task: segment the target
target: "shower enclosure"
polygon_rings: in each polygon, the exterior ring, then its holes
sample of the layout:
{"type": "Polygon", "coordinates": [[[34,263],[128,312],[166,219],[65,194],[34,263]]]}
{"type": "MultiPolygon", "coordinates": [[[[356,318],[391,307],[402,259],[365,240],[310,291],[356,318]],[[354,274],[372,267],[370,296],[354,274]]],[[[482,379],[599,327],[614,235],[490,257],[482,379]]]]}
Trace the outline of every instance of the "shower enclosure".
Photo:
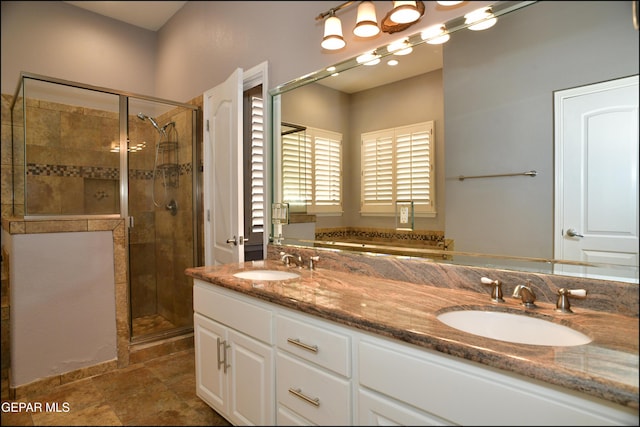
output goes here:
{"type": "Polygon", "coordinates": [[[129,287],[130,338],[133,343],[180,335],[193,331],[191,282],[184,273],[185,268],[201,264],[202,252],[198,244],[199,181],[196,176],[201,162],[197,145],[197,128],[198,106],[128,93],[23,72],[11,109],[13,140],[13,215],[28,220],[38,219],[65,220],[79,218],[125,218],[128,226],[128,263],[126,267],[129,287]]]}

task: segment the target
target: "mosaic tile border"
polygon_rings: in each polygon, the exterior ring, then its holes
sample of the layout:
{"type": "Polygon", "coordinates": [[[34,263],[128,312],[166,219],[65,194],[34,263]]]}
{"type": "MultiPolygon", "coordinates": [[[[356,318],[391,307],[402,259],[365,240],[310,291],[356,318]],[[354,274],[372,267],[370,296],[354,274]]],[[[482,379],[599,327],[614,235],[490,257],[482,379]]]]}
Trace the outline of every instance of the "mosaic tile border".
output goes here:
{"type": "MultiPolygon", "coordinates": [[[[110,168],[91,166],[56,165],[28,163],[27,166],[27,176],[54,176],[61,177],[84,178],[113,179],[119,179],[120,175],[120,168],[110,168]]],[[[129,172],[129,179],[149,180],[153,179],[153,170],[147,170],[131,169],[129,172]]],[[[179,165],[179,176],[190,175],[193,169],[191,162],[179,165]]]]}
{"type": "Polygon", "coordinates": [[[390,241],[421,242],[435,246],[439,244],[444,244],[445,241],[444,232],[440,231],[423,230],[403,231],[392,229],[358,228],[359,227],[339,227],[335,228],[320,228],[315,231],[315,240],[327,240],[344,239],[357,240],[390,241]]]}

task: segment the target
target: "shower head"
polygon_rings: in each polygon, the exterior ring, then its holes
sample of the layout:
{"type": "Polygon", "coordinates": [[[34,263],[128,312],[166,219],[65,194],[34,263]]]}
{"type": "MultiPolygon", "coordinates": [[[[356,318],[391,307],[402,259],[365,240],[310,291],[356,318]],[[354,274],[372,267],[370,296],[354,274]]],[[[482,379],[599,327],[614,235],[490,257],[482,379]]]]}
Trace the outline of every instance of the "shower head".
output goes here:
{"type": "Polygon", "coordinates": [[[160,128],[155,119],[140,112],[141,113],[138,113],[137,117],[142,120],[148,119],[157,131],[162,134],[166,134],[164,128],[160,128]]]}

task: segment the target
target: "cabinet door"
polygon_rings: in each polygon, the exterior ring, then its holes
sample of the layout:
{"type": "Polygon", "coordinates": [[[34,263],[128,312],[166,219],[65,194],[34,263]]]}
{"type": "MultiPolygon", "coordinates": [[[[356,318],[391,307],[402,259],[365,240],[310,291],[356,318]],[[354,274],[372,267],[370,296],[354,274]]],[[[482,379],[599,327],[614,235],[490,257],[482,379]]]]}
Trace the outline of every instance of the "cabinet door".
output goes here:
{"type": "Polygon", "coordinates": [[[358,425],[381,426],[422,426],[445,425],[454,425],[452,424],[389,398],[384,397],[373,392],[360,389],[358,395],[358,425]]]}
{"type": "Polygon", "coordinates": [[[234,330],[229,329],[227,335],[229,347],[226,355],[228,363],[227,375],[229,376],[229,411],[230,421],[237,425],[274,425],[275,421],[274,356],[274,349],[234,330]]]}
{"type": "Polygon", "coordinates": [[[218,358],[222,349],[218,349],[218,342],[224,342],[226,333],[226,328],[219,324],[195,312],[194,320],[195,361],[196,375],[196,394],[222,415],[227,413],[226,407],[227,401],[226,376],[223,367],[219,365],[218,358]]]}

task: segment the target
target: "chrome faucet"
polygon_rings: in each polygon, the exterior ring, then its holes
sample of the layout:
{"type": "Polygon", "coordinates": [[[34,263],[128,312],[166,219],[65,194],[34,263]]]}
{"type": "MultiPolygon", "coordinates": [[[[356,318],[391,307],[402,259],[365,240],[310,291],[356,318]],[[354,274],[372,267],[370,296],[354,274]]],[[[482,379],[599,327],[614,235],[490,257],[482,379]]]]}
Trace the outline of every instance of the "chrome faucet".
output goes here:
{"type": "Polygon", "coordinates": [[[502,283],[498,280],[492,280],[486,277],[482,277],[480,282],[486,285],[492,285],[493,287],[491,294],[491,299],[496,302],[504,302],[503,295],[501,287],[502,283]]]}
{"type": "Polygon", "coordinates": [[[536,307],[535,303],[536,297],[528,282],[527,285],[517,285],[515,288],[512,296],[515,298],[521,298],[522,303],[525,307],[530,308],[534,308],[536,307]]]}
{"type": "Polygon", "coordinates": [[[302,258],[299,254],[297,257],[291,254],[288,254],[284,252],[280,252],[281,257],[281,261],[283,262],[285,266],[289,266],[291,262],[292,259],[298,267],[302,267],[303,261],[302,262],[302,258]]]}

